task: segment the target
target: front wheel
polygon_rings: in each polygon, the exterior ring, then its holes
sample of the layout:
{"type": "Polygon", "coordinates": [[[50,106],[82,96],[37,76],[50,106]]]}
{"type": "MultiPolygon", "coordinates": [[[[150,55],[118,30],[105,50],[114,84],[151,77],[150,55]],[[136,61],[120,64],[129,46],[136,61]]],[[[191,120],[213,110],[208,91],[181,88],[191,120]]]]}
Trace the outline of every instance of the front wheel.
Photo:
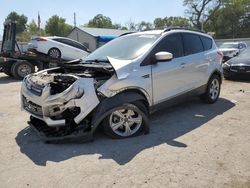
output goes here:
{"type": "Polygon", "coordinates": [[[148,120],[144,109],[140,109],[139,106],[141,107],[141,105],[129,104],[125,104],[113,109],[109,115],[104,119],[103,123],[104,129],[104,133],[113,138],[117,138],[119,139],[131,137],[136,136],[141,133],[143,129],[145,124],[148,120]]]}
{"type": "Polygon", "coordinates": [[[211,104],[215,103],[218,99],[220,94],[221,84],[221,80],[219,76],[217,75],[213,75],[210,79],[207,85],[207,87],[206,91],[201,97],[202,100],[206,103],[211,104]]]}

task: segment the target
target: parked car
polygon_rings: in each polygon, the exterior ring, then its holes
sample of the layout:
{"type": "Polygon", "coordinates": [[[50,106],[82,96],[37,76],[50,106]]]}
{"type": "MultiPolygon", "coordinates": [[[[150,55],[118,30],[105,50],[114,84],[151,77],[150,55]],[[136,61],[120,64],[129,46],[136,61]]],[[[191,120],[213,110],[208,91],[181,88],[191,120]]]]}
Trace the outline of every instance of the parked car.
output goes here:
{"type": "Polygon", "coordinates": [[[44,54],[48,54],[51,57],[57,59],[61,58],[66,60],[70,60],[83,58],[87,56],[89,53],[89,49],[82,44],[76,41],[72,40],[68,38],[60,37],[55,37],[57,36],[53,37],[34,37],[29,44],[28,48],[32,50],[36,50],[36,51],[44,54]]]}
{"type": "Polygon", "coordinates": [[[45,135],[46,139],[62,139],[75,137],[77,135],[84,137],[91,137],[99,125],[103,126],[104,132],[113,138],[125,138],[134,136],[143,132],[147,133],[149,129],[149,114],[163,105],[168,105],[183,98],[186,99],[192,96],[200,96],[202,100],[208,103],[215,103],[219,97],[222,79],[222,60],[223,56],[217,48],[213,38],[204,33],[181,29],[170,29],[143,32],[125,35],[115,39],[91,53],[84,61],[73,61],[65,64],[61,67],[42,71],[28,76],[24,79],[21,90],[22,102],[22,108],[31,114],[30,124],[41,135],[45,135]]]}
{"type": "Polygon", "coordinates": [[[223,69],[224,77],[225,79],[242,78],[246,78],[250,79],[250,48],[247,48],[247,49],[236,57],[235,57],[231,59],[225,63],[223,65],[223,69]]]}
{"type": "Polygon", "coordinates": [[[219,48],[221,52],[222,52],[224,56],[223,60],[224,62],[236,56],[241,53],[241,52],[247,48],[247,44],[244,42],[225,42],[227,43],[223,43],[219,48]]]}

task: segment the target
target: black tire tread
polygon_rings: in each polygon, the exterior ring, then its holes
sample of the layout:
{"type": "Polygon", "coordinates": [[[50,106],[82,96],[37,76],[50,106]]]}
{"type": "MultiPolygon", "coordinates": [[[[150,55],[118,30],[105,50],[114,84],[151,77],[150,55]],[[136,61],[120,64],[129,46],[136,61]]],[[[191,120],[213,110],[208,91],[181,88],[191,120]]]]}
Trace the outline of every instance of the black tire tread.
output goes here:
{"type": "MultiPolygon", "coordinates": [[[[202,95],[200,97],[203,102],[207,104],[212,104],[216,102],[219,97],[219,94],[218,97],[216,100],[212,100],[209,93],[210,83],[211,85],[212,80],[216,79],[214,78],[218,79],[218,80],[220,84],[220,88],[221,90],[221,79],[218,75],[214,74],[213,74],[209,80],[207,84],[207,88],[205,93],[202,95]]],[[[219,92],[220,95],[220,90],[219,92]]]]}
{"type": "Polygon", "coordinates": [[[11,73],[13,76],[14,77],[19,80],[23,79],[23,77],[19,75],[18,76],[18,72],[17,70],[18,66],[19,66],[24,63],[29,66],[31,67],[31,73],[34,73],[35,71],[35,66],[30,63],[27,61],[17,61],[19,62],[15,62],[12,66],[11,69],[11,73]]]}

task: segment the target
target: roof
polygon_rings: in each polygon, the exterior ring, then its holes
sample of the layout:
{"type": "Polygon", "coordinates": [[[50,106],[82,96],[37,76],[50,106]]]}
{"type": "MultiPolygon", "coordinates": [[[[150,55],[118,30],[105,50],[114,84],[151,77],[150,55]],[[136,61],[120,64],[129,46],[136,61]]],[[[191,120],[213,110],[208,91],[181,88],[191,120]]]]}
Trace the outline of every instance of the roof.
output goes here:
{"type": "Polygon", "coordinates": [[[101,28],[97,28],[81,27],[76,27],[79,29],[95,37],[104,36],[115,36],[117,37],[121,35],[127,33],[132,31],[126,30],[111,29],[101,28]]]}

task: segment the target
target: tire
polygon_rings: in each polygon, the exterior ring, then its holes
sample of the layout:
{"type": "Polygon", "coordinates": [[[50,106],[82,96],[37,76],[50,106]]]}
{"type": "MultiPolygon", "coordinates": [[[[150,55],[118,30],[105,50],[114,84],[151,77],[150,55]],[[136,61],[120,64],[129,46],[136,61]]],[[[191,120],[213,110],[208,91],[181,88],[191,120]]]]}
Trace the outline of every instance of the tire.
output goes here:
{"type": "Polygon", "coordinates": [[[104,118],[103,125],[103,130],[105,134],[112,138],[117,139],[122,139],[137,136],[141,134],[144,128],[145,122],[149,121],[148,120],[146,113],[146,108],[143,103],[139,102],[136,102],[136,104],[124,104],[111,110],[111,112],[104,118]]]}
{"type": "Polygon", "coordinates": [[[11,73],[15,78],[20,80],[21,79],[22,79],[29,74],[30,74],[35,72],[35,68],[34,65],[33,65],[27,61],[20,61],[15,63],[14,63],[11,68],[11,73]]]}
{"type": "Polygon", "coordinates": [[[212,104],[216,102],[218,99],[220,94],[221,86],[221,80],[219,76],[214,74],[209,80],[207,86],[206,92],[201,96],[201,98],[204,102],[208,104],[212,104]]]}
{"type": "Polygon", "coordinates": [[[61,57],[61,51],[57,48],[51,48],[48,52],[48,54],[51,58],[56,59],[60,59],[61,57]]]}

